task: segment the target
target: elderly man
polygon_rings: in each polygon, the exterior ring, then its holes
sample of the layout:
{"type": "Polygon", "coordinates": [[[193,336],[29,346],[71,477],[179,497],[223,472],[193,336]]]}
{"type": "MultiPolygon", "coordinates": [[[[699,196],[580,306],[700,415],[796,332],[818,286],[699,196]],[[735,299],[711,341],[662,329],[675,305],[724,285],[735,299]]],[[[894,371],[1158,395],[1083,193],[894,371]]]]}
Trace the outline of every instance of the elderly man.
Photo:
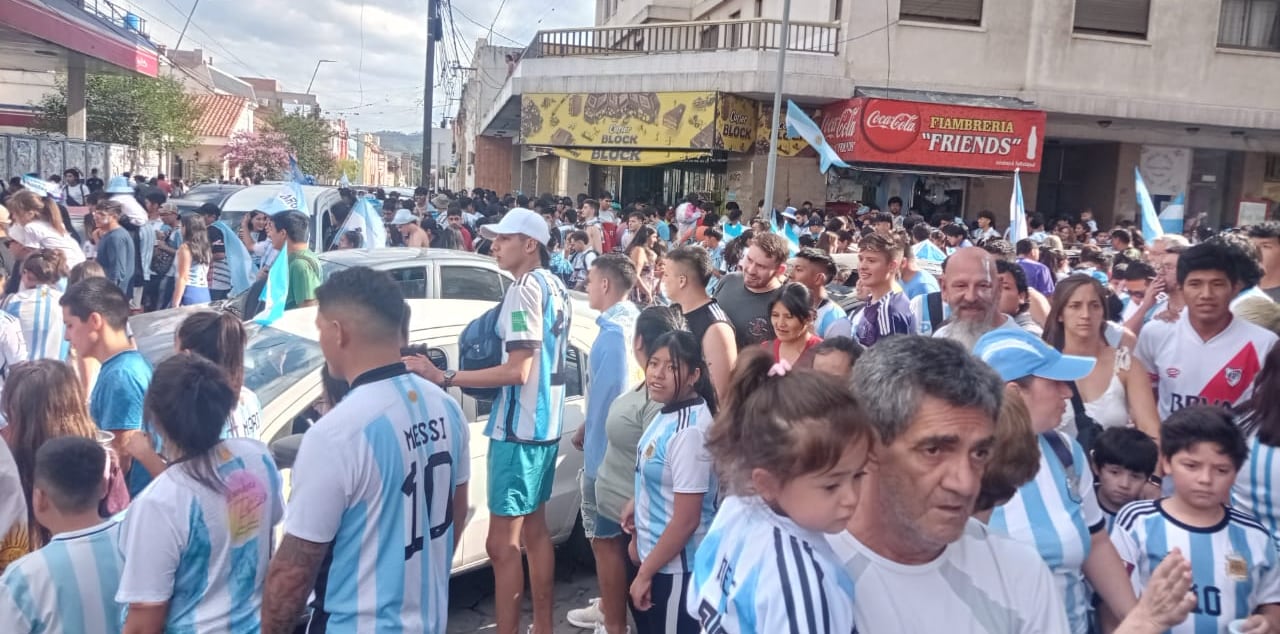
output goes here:
{"type": "MultiPolygon", "coordinates": [[[[998,375],[959,344],[939,338],[900,336],[881,341],[855,364],[853,382],[863,394],[876,396],[863,400],[869,421],[878,432],[877,465],[865,478],[861,498],[847,531],[827,538],[856,584],[855,621],[859,632],[932,633],[1067,632],[1066,611],[1049,570],[1033,549],[996,534],[971,516],[992,447],[1004,387],[998,375]]],[[[1149,590],[1117,631],[1129,634],[1161,632],[1182,620],[1195,603],[1190,588],[1189,565],[1176,551],[1164,560],[1161,586],[1149,590]]]]}
{"type": "Polygon", "coordinates": [[[914,299],[911,304],[921,334],[952,339],[971,349],[982,335],[997,328],[1019,328],[1014,319],[1000,311],[1001,284],[994,256],[980,248],[972,247],[958,250],[944,261],[940,296],[926,295],[914,299]]]}

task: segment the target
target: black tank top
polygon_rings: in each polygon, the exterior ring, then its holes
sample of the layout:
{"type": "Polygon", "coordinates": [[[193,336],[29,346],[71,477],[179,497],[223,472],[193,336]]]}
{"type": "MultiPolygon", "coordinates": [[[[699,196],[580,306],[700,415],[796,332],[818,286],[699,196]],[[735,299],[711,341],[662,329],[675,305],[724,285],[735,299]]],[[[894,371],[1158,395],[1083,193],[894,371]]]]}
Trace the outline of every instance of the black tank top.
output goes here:
{"type": "Polygon", "coordinates": [[[694,336],[700,346],[708,329],[716,323],[727,323],[733,331],[733,324],[724,310],[715,299],[711,299],[708,303],[690,312],[683,313],[690,331],[694,336]]]}

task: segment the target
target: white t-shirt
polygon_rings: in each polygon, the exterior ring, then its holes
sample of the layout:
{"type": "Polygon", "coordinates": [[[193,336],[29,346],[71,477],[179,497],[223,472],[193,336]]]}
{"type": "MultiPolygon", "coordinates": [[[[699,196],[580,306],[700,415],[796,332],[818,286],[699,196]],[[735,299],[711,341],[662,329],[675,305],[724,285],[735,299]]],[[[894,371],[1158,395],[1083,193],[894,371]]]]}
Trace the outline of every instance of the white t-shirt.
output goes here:
{"type": "Polygon", "coordinates": [[[399,364],[373,370],[355,379],[350,393],[305,434],[293,470],[293,488],[285,522],[285,533],[315,543],[331,543],[332,556],[319,575],[313,619],[325,618],[330,632],[375,632],[387,621],[406,632],[444,632],[447,620],[448,586],[456,526],[452,505],[456,487],[470,480],[468,426],[459,405],[440,388],[407,371],[399,364]]]}
{"type": "Polygon", "coordinates": [[[258,433],[261,420],[261,408],[259,400],[254,392],[247,387],[241,386],[240,397],[228,421],[228,427],[225,431],[226,437],[258,439],[258,433]]]}
{"type": "Polygon", "coordinates": [[[1091,593],[1086,586],[1082,567],[1089,554],[1093,530],[1105,530],[1105,521],[1094,490],[1093,477],[1086,454],[1078,443],[1062,432],[1052,431],[1037,437],[1041,455],[1036,477],[1018,489],[1013,498],[993,511],[989,524],[992,530],[1034,548],[1051,569],[1073,633],[1085,634],[1091,593]],[[1072,454],[1071,467],[1065,466],[1047,439],[1047,434],[1055,434],[1072,454]]]}
{"type": "Polygon", "coordinates": [[[1218,526],[1203,528],[1188,526],[1168,515],[1163,508],[1161,500],[1140,500],[1127,505],[1118,513],[1111,539],[1121,559],[1129,570],[1135,594],[1140,594],[1149,581],[1154,570],[1172,548],[1178,548],[1191,563],[1193,589],[1197,598],[1197,608],[1184,622],[1167,631],[1171,634],[1197,634],[1201,632],[1227,632],[1230,621],[1247,618],[1259,605],[1280,603],[1280,567],[1276,543],[1269,532],[1251,516],[1234,509],[1228,509],[1218,526]]]}
{"type": "MultiPolygon", "coordinates": [[[[15,317],[7,312],[0,311],[0,394],[3,390],[3,383],[13,365],[28,360],[29,354],[22,328],[21,322],[15,317]]],[[[7,426],[7,422],[0,412],[0,430],[7,426]]]]}
{"type": "Polygon", "coordinates": [[[226,487],[218,493],[193,479],[184,463],[176,463],[157,476],[131,503],[123,525],[120,546],[125,562],[116,599],[120,604],[169,602],[166,629],[190,632],[194,634],[259,631],[262,588],[271,551],[273,529],[283,516],[282,479],[265,444],[253,439],[229,439],[215,448],[214,469],[226,487]]]}
{"type": "Polygon", "coordinates": [[[1145,369],[1157,388],[1157,402],[1161,421],[1179,409],[1199,404],[1239,405],[1251,396],[1255,379],[1266,357],[1277,340],[1277,336],[1269,331],[1240,318],[1233,318],[1227,328],[1209,340],[1202,340],[1191,326],[1187,310],[1174,322],[1153,320],[1145,325],[1140,333],[1134,355],[1145,369]]]}
{"type": "Polygon", "coordinates": [[[65,257],[68,270],[85,261],[86,257],[83,249],[69,233],[61,234],[50,224],[42,220],[34,220],[24,225],[14,224],[10,229],[9,236],[29,249],[55,249],[61,251],[65,257]]]}
{"type": "Polygon", "coordinates": [[[828,542],[854,582],[857,594],[854,604],[855,620],[859,632],[907,634],[1061,634],[1068,631],[1063,604],[1050,572],[1036,552],[1028,547],[996,534],[976,520],[970,518],[960,539],[948,545],[938,558],[923,565],[907,565],[888,560],[872,551],[847,532],[827,536],[828,542]]]}
{"type": "Polygon", "coordinates": [[[854,586],[823,534],[805,529],[770,509],[759,497],[729,496],[722,504],[696,555],[686,606],[688,613],[700,621],[704,632],[757,632],[807,634],[849,633],[854,631],[854,586]]]}

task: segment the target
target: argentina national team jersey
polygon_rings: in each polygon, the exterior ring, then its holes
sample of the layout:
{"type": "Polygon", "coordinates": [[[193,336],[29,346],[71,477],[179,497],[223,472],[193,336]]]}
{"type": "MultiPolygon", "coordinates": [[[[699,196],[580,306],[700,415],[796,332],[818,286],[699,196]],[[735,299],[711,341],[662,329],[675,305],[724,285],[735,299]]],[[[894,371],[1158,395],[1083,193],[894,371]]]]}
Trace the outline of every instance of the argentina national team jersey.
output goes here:
{"type": "Polygon", "coordinates": [[[508,289],[502,303],[497,333],[504,341],[504,363],[509,352],[516,349],[534,349],[534,359],[528,380],[522,385],[504,386],[495,400],[485,430],[485,435],[493,440],[545,444],[558,443],[562,429],[565,389],[566,349],[571,320],[571,307],[568,294],[562,282],[548,270],[540,268],[526,274],[508,289]]]}
{"type": "Polygon", "coordinates": [[[1247,514],[1228,507],[1221,522],[1214,526],[1203,528],[1189,526],[1171,517],[1164,509],[1161,500],[1143,500],[1128,504],[1120,512],[1110,538],[1129,571],[1136,594],[1149,582],[1153,570],[1173,548],[1178,548],[1190,563],[1197,606],[1184,622],[1168,631],[1172,634],[1204,634],[1226,632],[1230,621],[1246,618],[1260,605],[1280,603],[1280,568],[1277,561],[1277,546],[1269,531],[1247,514]]]}
{"type": "Polygon", "coordinates": [[[454,490],[469,479],[468,426],[458,403],[437,387],[396,364],[369,371],[354,380],[352,391],[305,434],[294,469],[292,493],[285,520],[285,533],[311,542],[330,543],[330,555],[319,573],[309,632],[442,633],[446,631],[449,575],[455,540],[455,523],[466,519],[453,517],[454,490]]]}
{"type": "Polygon", "coordinates": [[[40,285],[34,288],[22,290],[4,300],[3,310],[18,319],[27,345],[29,360],[45,359],[66,360],[69,350],[68,343],[65,339],[65,327],[59,302],[63,294],[56,288],[48,285],[40,285]]]}
{"type": "Polygon", "coordinates": [[[805,529],[770,509],[758,496],[725,498],[697,552],[687,606],[688,612],[698,619],[705,634],[734,634],[752,632],[802,634],[847,634],[854,631],[854,583],[842,567],[823,534],[805,529]]]}
{"type": "Polygon", "coordinates": [[[699,399],[665,406],[647,428],[638,445],[635,485],[635,519],[637,546],[641,560],[647,558],[673,517],[675,493],[704,493],[699,525],[680,554],[665,564],[658,573],[685,573],[691,570],[694,555],[716,512],[717,485],[710,454],[705,446],[705,434],[712,422],[712,416],[704,401],[699,399]]]}
{"type": "Polygon", "coordinates": [[[42,634],[47,633],[108,634],[121,632],[122,609],[115,599],[123,562],[117,545],[120,519],[116,517],[82,530],[54,535],[46,546],[22,558],[9,567],[0,579],[0,632],[42,634]]]}
{"type": "Polygon", "coordinates": [[[1072,463],[1069,468],[1060,460],[1044,434],[1039,435],[1040,460],[1036,478],[1019,488],[1011,500],[993,511],[989,525],[994,532],[1004,534],[1036,549],[1050,569],[1063,600],[1071,630],[1075,634],[1083,634],[1087,629],[1087,611],[1090,597],[1081,568],[1090,551],[1092,531],[1103,530],[1104,518],[1094,493],[1093,478],[1086,455],[1078,443],[1065,434],[1053,431],[1069,450],[1072,456],[1072,463]]]}
{"type": "Polygon", "coordinates": [[[1271,446],[1262,442],[1255,433],[1248,438],[1249,453],[1238,473],[1232,489],[1232,506],[1241,511],[1250,514],[1266,528],[1272,536],[1280,540],[1280,448],[1271,446]]]}
{"type": "Polygon", "coordinates": [[[852,325],[845,312],[838,304],[827,297],[818,307],[814,327],[815,334],[824,339],[839,336],[850,336],[852,331],[852,325]]]}

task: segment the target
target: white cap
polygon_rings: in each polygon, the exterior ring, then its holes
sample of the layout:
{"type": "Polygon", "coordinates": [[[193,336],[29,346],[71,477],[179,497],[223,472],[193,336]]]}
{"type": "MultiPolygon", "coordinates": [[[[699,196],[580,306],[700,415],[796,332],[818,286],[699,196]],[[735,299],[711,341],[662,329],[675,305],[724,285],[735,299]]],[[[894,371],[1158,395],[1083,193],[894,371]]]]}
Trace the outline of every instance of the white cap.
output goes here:
{"type": "Polygon", "coordinates": [[[550,240],[550,234],[547,222],[537,213],[531,210],[522,208],[513,208],[498,223],[480,226],[480,232],[483,237],[493,240],[497,235],[505,235],[522,234],[537,240],[545,246],[550,240]]]}
{"type": "Polygon", "coordinates": [[[401,207],[396,213],[392,220],[391,225],[398,226],[409,224],[418,224],[419,219],[410,211],[401,207]]]}

